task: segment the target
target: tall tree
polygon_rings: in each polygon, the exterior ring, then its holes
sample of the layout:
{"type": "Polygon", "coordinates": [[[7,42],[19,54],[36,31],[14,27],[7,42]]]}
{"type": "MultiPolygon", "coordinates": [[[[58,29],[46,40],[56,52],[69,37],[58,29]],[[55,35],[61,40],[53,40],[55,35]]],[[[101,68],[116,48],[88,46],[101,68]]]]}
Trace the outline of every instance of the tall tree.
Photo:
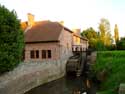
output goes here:
{"type": "Polygon", "coordinates": [[[115,41],[116,45],[119,40],[119,33],[117,24],[115,24],[114,33],[114,34],[115,41]]]}
{"type": "Polygon", "coordinates": [[[98,35],[96,31],[91,27],[85,30],[82,30],[84,31],[80,34],[85,37],[89,40],[89,47],[92,48],[96,48],[97,38],[98,40],[98,35]]]}
{"type": "Polygon", "coordinates": [[[23,33],[20,27],[20,22],[17,18],[15,11],[10,11],[6,8],[4,6],[0,5],[0,74],[4,72],[8,71],[12,69],[17,65],[20,63],[22,55],[22,52],[24,44],[24,38],[23,33]]]}
{"type": "Polygon", "coordinates": [[[100,35],[100,39],[102,43],[106,46],[110,46],[112,42],[111,32],[110,28],[110,24],[108,20],[104,18],[103,17],[100,21],[99,27],[100,35]]]}

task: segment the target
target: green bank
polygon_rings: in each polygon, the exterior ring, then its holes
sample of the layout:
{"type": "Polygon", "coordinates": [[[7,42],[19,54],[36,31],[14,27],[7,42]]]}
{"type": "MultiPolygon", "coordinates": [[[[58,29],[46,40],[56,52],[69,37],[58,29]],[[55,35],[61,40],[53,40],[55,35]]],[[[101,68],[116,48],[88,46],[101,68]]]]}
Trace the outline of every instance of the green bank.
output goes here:
{"type": "Polygon", "coordinates": [[[100,82],[100,90],[104,92],[102,92],[98,93],[101,94],[116,94],[114,93],[118,94],[118,91],[120,83],[125,83],[125,51],[100,51],[97,53],[97,57],[96,64],[93,66],[94,70],[95,73],[97,78],[100,82]]]}

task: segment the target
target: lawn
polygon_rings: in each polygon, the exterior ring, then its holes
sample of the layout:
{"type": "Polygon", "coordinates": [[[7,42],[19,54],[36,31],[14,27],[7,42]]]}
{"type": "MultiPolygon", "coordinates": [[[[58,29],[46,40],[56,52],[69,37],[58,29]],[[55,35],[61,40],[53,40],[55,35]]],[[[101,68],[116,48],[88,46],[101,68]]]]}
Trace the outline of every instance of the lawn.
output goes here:
{"type": "MultiPolygon", "coordinates": [[[[97,74],[103,71],[105,71],[106,75],[105,74],[106,78],[107,79],[104,79],[101,83],[101,89],[104,90],[111,90],[115,91],[119,89],[118,88],[120,84],[121,83],[125,83],[125,51],[99,51],[101,52],[97,52],[97,58],[96,63],[93,68],[94,68],[95,73],[97,74]]],[[[104,94],[106,93],[101,93],[104,94]]],[[[110,92],[109,94],[111,94],[110,92]]]]}

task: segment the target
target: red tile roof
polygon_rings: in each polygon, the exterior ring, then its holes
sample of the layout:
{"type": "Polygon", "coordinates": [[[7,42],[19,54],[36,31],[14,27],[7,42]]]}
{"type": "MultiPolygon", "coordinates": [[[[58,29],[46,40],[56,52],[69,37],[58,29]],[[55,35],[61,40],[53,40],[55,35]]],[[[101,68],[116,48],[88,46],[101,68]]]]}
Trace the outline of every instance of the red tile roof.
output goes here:
{"type": "Polygon", "coordinates": [[[65,29],[69,31],[69,32],[73,32],[68,29],[64,27],[60,24],[57,22],[46,21],[42,21],[40,22],[36,22],[34,26],[33,26],[28,30],[25,32],[25,42],[28,43],[33,42],[31,43],[36,42],[53,42],[51,41],[55,42],[59,41],[59,36],[62,30],[65,29]]]}
{"type": "Polygon", "coordinates": [[[80,35],[73,33],[73,35],[82,39],[83,40],[89,41],[88,40],[88,39],[80,35]]]}

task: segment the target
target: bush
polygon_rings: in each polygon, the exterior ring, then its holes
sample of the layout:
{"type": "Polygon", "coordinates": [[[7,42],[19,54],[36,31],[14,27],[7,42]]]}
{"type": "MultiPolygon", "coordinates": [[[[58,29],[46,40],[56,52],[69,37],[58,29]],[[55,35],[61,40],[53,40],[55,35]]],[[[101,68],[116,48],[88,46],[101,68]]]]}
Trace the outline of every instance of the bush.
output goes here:
{"type": "Polygon", "coordinates": [[[125,38],[121,38],[118,42],[117,40],[116,46],[117,44],[117,50],[125,50],[125,38]]]}
{"type": "Polygon", "coordinates": [[[5,72],[11,70],[20,63],[22,55],[22,51],[24,44],[24,38],[23,33],[20,27],[20,22],[17,18],[16,13],[13,11],[10,12],[8,9],[1,5],[0,6],[0,74],[5,72]]]}
{"type": "Polygon", "coordinates": [[[106,49],[105,45],[99,40],[98,39],[96,46],[96,50],[99,51],[105,51],[106,49]]]}

